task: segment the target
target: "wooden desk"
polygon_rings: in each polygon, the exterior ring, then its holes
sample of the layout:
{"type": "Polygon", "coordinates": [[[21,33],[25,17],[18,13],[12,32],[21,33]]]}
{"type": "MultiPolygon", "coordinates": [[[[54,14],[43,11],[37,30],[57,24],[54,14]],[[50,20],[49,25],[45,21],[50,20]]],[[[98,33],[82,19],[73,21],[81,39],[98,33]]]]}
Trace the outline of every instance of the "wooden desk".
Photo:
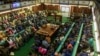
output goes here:
{"type": "Polygon", "coordinates": [[[43,28],[42,26],[37,32],[39,34],[51,37],[59,27],[59,25],[49,24],[49,23],[45,25],[47,26],[43,28]]]}

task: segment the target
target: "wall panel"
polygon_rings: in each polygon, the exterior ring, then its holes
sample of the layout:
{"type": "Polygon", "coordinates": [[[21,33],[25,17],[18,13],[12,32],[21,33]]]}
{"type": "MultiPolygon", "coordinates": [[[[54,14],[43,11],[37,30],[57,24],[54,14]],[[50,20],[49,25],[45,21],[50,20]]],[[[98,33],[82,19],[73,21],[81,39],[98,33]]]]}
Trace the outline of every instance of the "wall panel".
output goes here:
{"type": "Polygon", "coordinates": [[[10,5],[11,6],[10,4],[6,4],[4,5],[0,5],[0,11],[4,11],[5,10],[11,9],[10,5]]]}
{"type": "Polygon", "coordinates": [[[51,0],[52,2],[51,3],[55,4],[59,4],[61,2],[58,0],[51,0]]]}

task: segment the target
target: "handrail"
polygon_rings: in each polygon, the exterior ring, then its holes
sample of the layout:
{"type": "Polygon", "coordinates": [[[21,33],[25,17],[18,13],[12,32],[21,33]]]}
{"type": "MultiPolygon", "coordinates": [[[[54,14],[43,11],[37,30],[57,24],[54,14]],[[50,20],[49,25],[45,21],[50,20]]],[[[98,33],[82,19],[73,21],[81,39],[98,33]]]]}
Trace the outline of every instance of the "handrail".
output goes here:
{"type": "Polygon", "coordinates": [[[82,23],[81,26],[79,33],[78,38],[73,50],[72,55],[72,56],[76,56],[77,51],[80,39],[81,39],[82,32],[84,23],[82,23]]]}
{"type": "MultiPolygon", "coordinates": [[[[93,44],[94,51],[94,55],[92,56],[98,56],[98,53],[95,51],[97,51],[96,46],[95,38],[93,42],[94,46],[93,44]]],[[[93,38],[94,36],[94,25],[92,21],[92,28],[93,38]]]]}
{"type": "Polygon", "coordinates": [[[94,45],[94,55],[92,56],[98,56],[98,53],[95,51],[97,51],[96,47],[96,43],[94,39],[93,43],[94,45]]]}
{"type": "Polygon", "coordinates": [[[59,53],[59,52],[61,49],[63,45],[70,33],[72,29],[75,24],[76,23],[73,23],[70,28],[69,30],[61,42],[59,46],[55,52],[55,53],[59,53]]]}
{"type": "Polygon", "coordinates": [[[20,31],[20,32],[13,35],[15,37],[24,32],[26,30],[24,30],[20,31]]]}

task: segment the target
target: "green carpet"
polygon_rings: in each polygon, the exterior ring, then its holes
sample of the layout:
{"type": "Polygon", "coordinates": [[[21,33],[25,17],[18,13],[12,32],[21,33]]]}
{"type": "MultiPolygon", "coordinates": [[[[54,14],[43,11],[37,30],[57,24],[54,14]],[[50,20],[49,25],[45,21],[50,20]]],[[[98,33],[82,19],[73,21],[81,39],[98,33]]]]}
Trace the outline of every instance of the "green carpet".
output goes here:
{"type": "Polygon", "coordinates": [[[70,18],[66,17],[62,17],[62,23],[64,23],[69,22],[67,23],[71,22],[70,18]]]}
{"type": "Polygon", "coordinates": [[[51,16],[46,17],[49,19],[47,20],[53,20],[54,22],[54,18],[55,17],[51,16]]]}
{"type": "Polygon", "coordinates": [[[26,44],[19,49],[20,50],[15,51],[15,56],[27,56],[30,51],[31,51],[31,47],[34,42],[34,38],[33,38],[28,41],[30,42],[24,43],[26,44]]]}

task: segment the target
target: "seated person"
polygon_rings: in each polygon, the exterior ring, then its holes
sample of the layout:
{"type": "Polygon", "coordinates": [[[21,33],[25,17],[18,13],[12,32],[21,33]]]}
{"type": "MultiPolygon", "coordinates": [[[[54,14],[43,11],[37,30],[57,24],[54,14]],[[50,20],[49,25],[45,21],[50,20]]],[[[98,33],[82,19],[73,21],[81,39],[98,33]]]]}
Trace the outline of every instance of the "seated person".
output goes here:
{"type": "Polygon", "coordinates": [[[70,43],[71,43],[73,47],[75,44],[75,40],[73,39],[71,39],[70,43]]]}
{"type": "Polygon", "coordinates": [[[78,55],[81,56],[89,56],[87,55],[89,54],[84,51],[83,51],[78,55]]]}
{"type": "Polygon", "coordinates": [[[40,23],[42,24],[40,25],[47,24],[47,21],[44,19],[42,19],[40,23]]]}
{"type": "Polygon", "coordinates": [[[38,49],[38,52],[42,54],[43,55],[45,55],[47,53],[47,49],[40,46],[38,49]]]}
{"type": "Polygon", "coordinates": [[[35,39],[35,43],[37,46],[41,45],[41,40],[37,39],[35,39]]]}
{"type": "Polygon", "coordinates": [[[38,53],[38,48],[40,47],[36,44],[33,44],[31,48],[31,51],[35,52],[33,53],[38,53]]]}
{"type": "Polygon", "coordinates": [[[60,34],[56,40],[58,41],[62,41],[64,37],[64,35],[62,33],[61,36],[60,34]]]}
{"type": "Polygon", "coordinates": [[[64,35],[62,33],[59,38],[60,38],[60,41],[62,41],[64,37],[64,35]]]}
{"type": "Polygon", "coordinates": [[[91,38],[88,38],[88,43],[90,47],[91,53],[93,50],[93,45],[94,47],[93,41],[94,41],[93,37],[89,37],[91,38]]]}
{"type": "Polygon", "coordinates": [[[22,25],[18,25],[16,26],[17,30],[18,31],[24,30],[23,29],[22,25]]]}
{"type": "Polygon", "coordinates": [[[72,52],[73,46],[70,42],[69,40],[66,44],[67,50],[71,52],[72,52]]]}
{"type": "Polygon", "coordinates": [[[50,44],[45,40],[44,41],[43,39],[42,44],[45,48],[49,48],[50,44]]]}
{"type": "Polygon", "coordinates": [[[82,41],[84,41],[85,43],[86,39],[86,35],[84,33],[82,36],[82,41]]]}
{"type": "Polygon", "coordinates": [[[33,24],[32,29],[32,31],[34,32],[38,31],[37,30],[33,24]]]}
{"type": "Polygon", "coordinates": [[[54,52],[54,47],[51,45],[49,50],[48,51],[47,55],[50,56],[54,56],[55,50],[54,52]]]}
{"type": "Polygon", "coordinates": [[[71,54],[68,50],[64,49],[62,53],[62,56],[71,56],[71,54]]]}
{"type": "Polygon", "coordinates": [[[7,38],[7,42],[9,43],[9,48],[15,48],[16,46],[13,40],[9,38],[7,38]]]}

